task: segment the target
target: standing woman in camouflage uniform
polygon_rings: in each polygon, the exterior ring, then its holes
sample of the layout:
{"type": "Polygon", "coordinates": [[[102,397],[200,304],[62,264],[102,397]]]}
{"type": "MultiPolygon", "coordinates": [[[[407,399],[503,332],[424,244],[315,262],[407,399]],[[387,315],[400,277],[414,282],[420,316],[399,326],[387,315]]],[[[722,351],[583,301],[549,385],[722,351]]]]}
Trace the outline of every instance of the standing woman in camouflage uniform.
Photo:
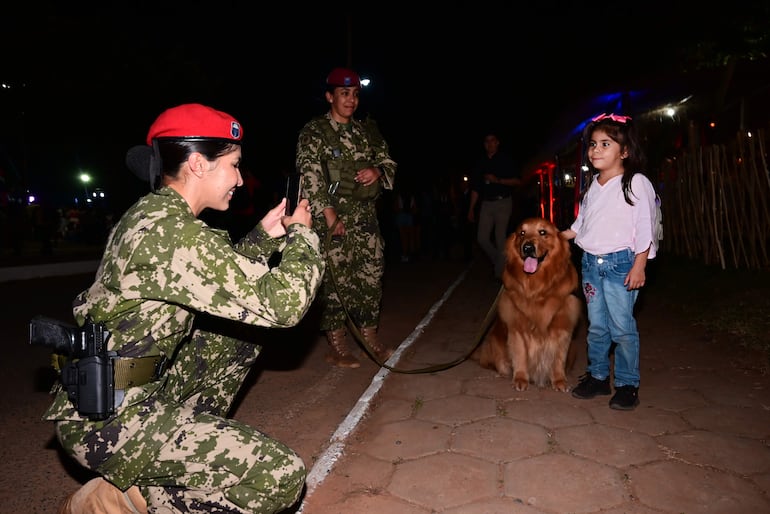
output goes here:
{"type": "Polygon", "coordinates": [[[130,207],[113,229],[93,285],[75,298],[74,315],[81,326],[87,317],[105,324],[110,333],[108,348],[117,352],[116,367],[128,361],[135,373],[146,359],[163,363],[151,377],[132,376],[135,382],[118,392],[116,412],[101,421],[81,416],[60,387],[44,418],[54,421],[59,441],[66,452],[101,477],[92,480],[67,499],[59,512],[181,512],[274,513],[293,505],[300,496],[306,474],[304,463],[290,448],[227,416],[236,395],[261,346],[207,330],[195,320],[198,313],[260,327],[292,327],[302,319],[316,294],[325,266],[320,253],[318,237],[312,230],[308,201],[302,201],[292,216],[284,216],[285,199],[273,209],[235,246],[225,231],[209,227],[198,217],[204,209],[227,210],[234,191],[243,183],[240,171],[242,130],[234,117],[199,104],[186,104],[163,111],[150,128],[146,146],[136,147],[128,153],[146,163],[153,191],[130,207]],[[273,251],[283,251],[280,265],[271,269],[267,260],[273,251]]]}
{"type": "Polygon", "coordinates": [[[359,104],[360,78],[354,71],[337,67],[327,76],[325,98],[331,107],[328,112],[309,121],[300,132],[296,155],[296,166],[303,178],[302,185],[305,196],[309,198],[313,217],[313,226],[321,237],[328,264],[319,296],[323,304],[320,326],[326,334],[329,343],[328,362],[341,367],[357,368],[361,364],[348,347],[346,325],[348,314],[378,358],[384,362],[393,352],[384,348],[377,339],[384,268],[384,242],[380,232],[375,203],[382,188],[392,190],[397,164],[390,158],[387,144],[371,120],[363,122],[353,118],[359,104]]]}

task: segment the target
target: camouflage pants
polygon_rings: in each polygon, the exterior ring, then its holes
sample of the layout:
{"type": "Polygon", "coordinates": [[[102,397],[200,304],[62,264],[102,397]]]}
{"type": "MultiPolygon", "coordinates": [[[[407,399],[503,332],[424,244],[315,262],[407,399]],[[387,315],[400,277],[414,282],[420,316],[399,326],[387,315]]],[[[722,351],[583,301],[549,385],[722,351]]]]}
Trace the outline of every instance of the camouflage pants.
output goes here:
{"type": "Polygon", "coordinates": [[[173,444],[164,445],[157,457],[143,472],[137,483],[148,502],[151,512],[193,512],[274,513],[289,508],[299,497],[305,480],[305,467],[300,457],[283,445],[261,434],[252,428],[234,420],[199,414],[189,423],[180,425],[172,438],[173,444]]]}
{"type": "Polygon", "coordinates": [[[259,347],[230,337],[199,331],[179,351],[159,393],[137,404],[120,409],[116,417],[105,422],[59,421],[56,429],[62,446],[83,465],[98,472],[121,488],[137,484],[148,503],[149,511],[155,513],[187,512],[196,513],[273,513],[286,509],[296,502],[302,491],[306,474],[304,463],[294,451],[247,425],[225,417],[244,379],[259,352],[259,347]]]}
{"type": "MultiPolygon", "coordinates": [[[[356,205],[340,214],[346,228],[345,236],[322,240],[322,245],[327,261],[327,267],[319,294],[323,307],[320,323],[321,330],[326,331],[344,327],[347,321],[346,308],[356,325],[363,327],[378,326],[382,294],[382,280],[384,273],[384,242],[381,236],[375,210],[363,202],[355,202],[356,205]]],[[[327,233],[325,227],[316,226],[321,237],[326,239],[327,233]]]]}

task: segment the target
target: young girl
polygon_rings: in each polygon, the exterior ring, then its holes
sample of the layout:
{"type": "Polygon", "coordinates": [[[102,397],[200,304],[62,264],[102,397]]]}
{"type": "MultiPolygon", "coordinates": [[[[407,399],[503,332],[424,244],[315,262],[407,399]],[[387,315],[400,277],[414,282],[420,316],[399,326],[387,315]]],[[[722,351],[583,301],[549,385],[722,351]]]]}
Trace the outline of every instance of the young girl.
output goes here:
{"type": "Polygon", "coordinates": [[[582,197],[578,215],[570,228],[560,233],[564,238],[573,239],[582,250],[582,285],[587,304],[589,323],[588,336],[588,364],[586,373],[572,392],[573,397],[584,399],[610,394],[610,353],[612,342],[616,343],[614,363],[614,379],[615,393],[608,404],[613,409],[632,410],[639,404],[638,391],[640,381],[639,366],[639,334],[633,312],[639,289],[645,285],[645,269],[647,260],[655,257],[656,250],[654,242],[655,196],[654,187],[641,171],[645,161],[631,117],[602,114],[592,119],[583,132],[588,162],[592,170],[592,178],[582,197]]]}

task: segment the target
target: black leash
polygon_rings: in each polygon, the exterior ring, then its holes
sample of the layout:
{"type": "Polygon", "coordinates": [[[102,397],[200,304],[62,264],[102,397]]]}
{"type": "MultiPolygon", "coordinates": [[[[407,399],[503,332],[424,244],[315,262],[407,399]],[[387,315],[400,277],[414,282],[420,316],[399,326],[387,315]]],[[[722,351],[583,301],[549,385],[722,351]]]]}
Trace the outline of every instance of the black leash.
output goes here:
{"type": "Polygon", "coordinates": [[[365,351],[369,358],[380,366],[392,372],[407,374],[420,374],[446,370],[458,365],[467,360],[470,356],[481,343],[487,331],[497,315],[497,304],[504,287],[500,288],[477,334],[473,345],[466,354],[454,360],[447,362],[414,369],[397,368],[380,361],[376,354],[366,341],[350,314],[337,287],[337,282],[332,263],[328,256],[333,233],[337,220],[333,224],[329,229],[325,241],[325,250],[327,257],[327,270],[331,275],[331,281],[339,298],[347,317],[349,330],[359,344],[365,351]]]}

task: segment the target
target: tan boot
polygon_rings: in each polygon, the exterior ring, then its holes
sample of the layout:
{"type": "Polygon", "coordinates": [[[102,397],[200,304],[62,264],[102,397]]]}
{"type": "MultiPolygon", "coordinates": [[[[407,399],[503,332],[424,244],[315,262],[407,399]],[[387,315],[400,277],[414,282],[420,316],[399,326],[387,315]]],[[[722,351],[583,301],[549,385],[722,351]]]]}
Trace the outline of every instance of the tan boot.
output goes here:
{"type": "Polygon", "coordinates": [[[147,505],[137,486],[133,486],[124,492],[103,478],[99,477],[91,480],[74,493],[67,497],[59,509],[58,514],[148,514],[147,505]]]}
{"type": "Polygon", "coordinates": [[[365,327],[361,329],[361,333],[370,349],[372,350],[379,361],[383,363],[387,361],[393,353],[393,349],[387,349],[381,345],[377,337],[377,327],[365,327]]]}
{"type": "Polygon", "coordinates": [[[360,361],[354,356],[349,351],[346,339],[346,329],[341,328],[331,331],[327,331],[326,334],[329,346],[329,351],[326,356],[326,361],[339,367],[354,368],[360,367],[360,361]]]}

